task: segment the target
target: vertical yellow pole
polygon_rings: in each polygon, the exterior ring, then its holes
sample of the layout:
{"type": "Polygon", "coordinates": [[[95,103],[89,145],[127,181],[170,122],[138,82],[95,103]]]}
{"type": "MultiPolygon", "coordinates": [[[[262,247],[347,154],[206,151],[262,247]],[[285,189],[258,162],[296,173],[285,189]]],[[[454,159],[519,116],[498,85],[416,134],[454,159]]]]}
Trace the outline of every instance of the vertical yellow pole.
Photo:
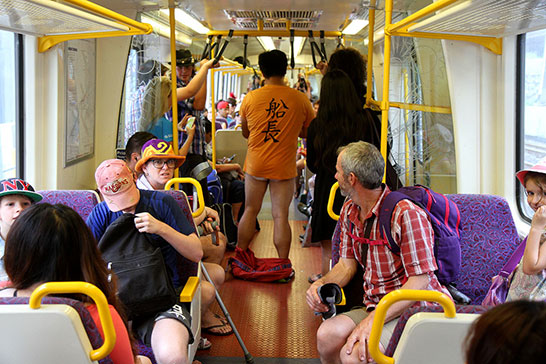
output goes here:
{"type": "MultiPolygon", "coordinates": [[[[216,158],[215,135],[216,129],[215,125],[216,115],[215,92],[215,79],[216,69],[210,69],[211,79],[211,101],[212,115],[211,119],[212,133],[211,138],[212,136],[211,144],[212,142],[212,168],[216,170],[216,158]]],[[[215,58],[214,57],[214,51],[211,51],[211,59],[215,58]]]]}
{"type": "MultiPolygon", "coordinates": [[[[175,26],[174,0],[169,0],[169,11],[170,33],[171,62],[171,88],[172,110],[173,145],[174,154],[178,155],[179,148],[178,147],[178,118],[177,87],[176,60],[176,49],[175,26]]],[[[174,176],[176,179],[179,175],[179,171],[177,167],[174,171],[174,176]]],[[[175,184],[175,189],[179,189],[179,184],[175,184]]]]}
{"type": "MultiPolygon", "coordinates": [[[[408,186],[410,185],[409,178],[409,147],[408,128],[409,110],[405,108],[404,113],[404,124],[405,146],[405,185],[408,186]]],[[[409,87],[408,86],[408,73],[407,69],[403,69],[404,79],[404,88],[405,102],[408,102],[409,87]]]]}
{"type": "MultiPolygon", "coordinates": [[[[381,103],[381,141],[380,150],[386,162],[387,160],[387,143],[388,123],[389,101],[390,66],[391,40],[391,36],[387,29],[390,25],[392,21],[392,9],[393,7],[392,0],[385,0],[385,24],[384,47],[384,53],[383,86],[383,95],[381,103]]],[[[383,181],[386,182],[386,173],[384,174],[383,181]]],[[[385,165],[385,172],[386,172],[386,163],[385,165]]]]}
{"type": "Polygon", "coordinates": [[[367,71],[366,82],[367,86],[366,97],[366,106],[369,107],[371,106],[372,93],[373,85],[373,54],[375,19],[375,6],[376,0],[371,0],[369,7],[369,12],[368,16],[369,20],[368,29],[368,50],[367,71]]]}

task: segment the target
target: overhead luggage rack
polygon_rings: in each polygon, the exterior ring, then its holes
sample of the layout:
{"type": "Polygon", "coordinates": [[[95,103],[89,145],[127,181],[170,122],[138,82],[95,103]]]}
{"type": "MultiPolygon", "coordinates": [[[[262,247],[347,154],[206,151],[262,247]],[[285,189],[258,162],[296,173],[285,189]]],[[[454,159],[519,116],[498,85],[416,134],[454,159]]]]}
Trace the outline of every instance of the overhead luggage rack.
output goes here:
{"type": "Polygon", "coordinates": [[[31,35],[38,36],[38,52],[44,52],[54,45],[70,39],[81,39],[120,36],[140,34],[148,34],[152,32],[152,28],[149,24],[141,23],[85,0],[67,0],[60,2],[49,0],[0,0],[0,29],[31,35]]]}

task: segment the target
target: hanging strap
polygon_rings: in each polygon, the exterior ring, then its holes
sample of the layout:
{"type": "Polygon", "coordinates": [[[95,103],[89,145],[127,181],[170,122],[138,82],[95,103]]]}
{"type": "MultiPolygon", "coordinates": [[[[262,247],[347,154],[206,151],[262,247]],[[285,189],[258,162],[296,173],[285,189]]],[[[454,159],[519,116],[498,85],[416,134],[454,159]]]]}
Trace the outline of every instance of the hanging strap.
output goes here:
{"type": "Polygon", "coordinates": [[[519,262],[524,253],[527,237],[520,243],[520,244],[514,252],[510,258],[501,270],[502,271],[498,274],[506,278],[512,273],[519,262]]]}
{"type": "Polygon", "coordinates": [[[321,30],[320,32],[320,36],[321,54],[321,61],[325,62],[327,60],[327,56],[325,46],[325,35],[324,30],[321,30]]]}
{"type": "Polygon", "coordinates": [[[340,48],[345,48],[345,47],[342,43],[342,36],[338,36],[337,38],[338,42],[336,46],[336,50],[340,48]]]}
{"type": "Polygon", "coordinates": [[[293,70],[295,66],[295,62],[294,43],[294,30],[292,29],[290,29],[290,40],[291,58],[290,65],[293,70]]]}
{"type": "Polygon", "coordinates": [[[313,36],[313,32],[314,31],[310,30],[308,31],[309,37],[309,43],[310,41],[312,55],[313,63],[315,67],[317,66],[317,62],[315,56],[315,50],[321,58],[322,61],[326,61],[326,57],[322,53],[321,49],[320,48],[315,41],[313,36]]]}
{"type": "Polygon", "coordinates": [[[213,51],[218,51],[219,47],[220,42],[221,44],[222,35],[218,35],[216,38],[216,41],[211,45],[210,49],[210,53],[209,53],[212,58],[213,51]]]}
{"type": "Polygon", "coordinates": [[[205,45],[201,58],[201,60],[210,58],[210,54],[212,50],[211,45],[212,40],[213,36],[211,35],[209,35],[206,41],[205,45]]]}
{"type": "Polygon", "coordinates": [[[247,68],[246,67],[247,61],[247,51],[248,39],[248,35],[244,35],[243,42],[244,46],[243,61],[243,69],[247,68]]]}
{"type": "Polygon", "coordinates": [[[224,52],[227,46],[231,40],[233,35],[234,30],[232,29],[230,29],[228,33],[228,35],[224,41],[224,42],[220,50],[217,55],[216,55],[214,64],[218,63],[224,52]]]}

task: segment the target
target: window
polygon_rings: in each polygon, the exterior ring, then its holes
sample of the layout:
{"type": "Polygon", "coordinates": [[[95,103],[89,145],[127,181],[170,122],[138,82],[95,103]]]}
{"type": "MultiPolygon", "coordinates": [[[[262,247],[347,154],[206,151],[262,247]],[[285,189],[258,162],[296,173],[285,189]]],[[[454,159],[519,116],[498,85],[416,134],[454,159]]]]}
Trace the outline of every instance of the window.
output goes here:
{"type": "Polygon", "coordinates": [[[17,146],[18,124],[17,120],[18,114],[18,104],[19,100],[17,83],[19,78],[17,74],[18,67],[16,62],[17,39],[18,35],[10,32],[0,30],[0,179],[10,178],[21,174],[17,167],[17,146]]]}
{"type": "MultiPolygon", "coordinates": [[[[522,169],[531,167],[546,156],[546,129],[544,119],[546,111],[546,29],[525,34],[519,37],[518,82],[519,87],[518,94],[518,133],[517,138],[518,148],[517,169],[522,169]]],[[[520,212],[529,222],[533,212],[527,204],[523,187],[518,182],[516,186],[520,212]]]]}

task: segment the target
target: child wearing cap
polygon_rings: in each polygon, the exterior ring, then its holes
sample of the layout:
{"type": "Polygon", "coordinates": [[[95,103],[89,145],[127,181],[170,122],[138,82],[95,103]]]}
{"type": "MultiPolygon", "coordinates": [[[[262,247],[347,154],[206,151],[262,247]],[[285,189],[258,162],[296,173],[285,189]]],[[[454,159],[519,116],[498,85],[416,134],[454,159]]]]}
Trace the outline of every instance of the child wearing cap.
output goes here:
{"type": "Polygon", "coordinates": [[[5,240],[12,224],[24,209],[28,208],[33,203],[42,200],[42,196],[35,192],[34,188],[28,183],[21,179],[17,178],[11,178],[0,181],[0,282],[6,282],[8,278],[4,269],[4,264],[3,260],[5,240]]]}
{"type": "MultiPolygon", "coordinates": [[[[169,195],[156,191],[139,190],[135,185],[132,172],[123,160],[111,159],[101,163],[95,173],[96,183],[105,200],[95,207],[88,218],[87,223],[97,241],[100,241],[106,230],[116,219],[125,213],[135,214],[134,223],[139,232],[148,234],[154,245],[160,248],[165,263],[169,269],[173,286],[178,289],[183,284],[179,265],[181,256],[193,262],[199,262],[203,254],[201,243],[194,230],[193,223],[186,218],[174,199],[169,195]]],[[[147,345],[152,347],[155,357],[159,363],[187,363],[187,344],[193,342],[191,330],[191,317],[187,308],[182,304],[176,304],[171,308],[151,316],[139,317],[133,320],[132,327],[135,336],[147,345]]]]}
{"type": "Polygon", "coordinates": [[[542,301],[546,299],[546,244],[543,243],[546,241],[546,157],[531,168],[519,171],[516,175],[521,184],[524,186],[529,206],[535,211],[531,224],[531,228],[527,239],[523,257],[515,271],[506,300],[511,301],[521,299],[528,299],[542,301]]]}

